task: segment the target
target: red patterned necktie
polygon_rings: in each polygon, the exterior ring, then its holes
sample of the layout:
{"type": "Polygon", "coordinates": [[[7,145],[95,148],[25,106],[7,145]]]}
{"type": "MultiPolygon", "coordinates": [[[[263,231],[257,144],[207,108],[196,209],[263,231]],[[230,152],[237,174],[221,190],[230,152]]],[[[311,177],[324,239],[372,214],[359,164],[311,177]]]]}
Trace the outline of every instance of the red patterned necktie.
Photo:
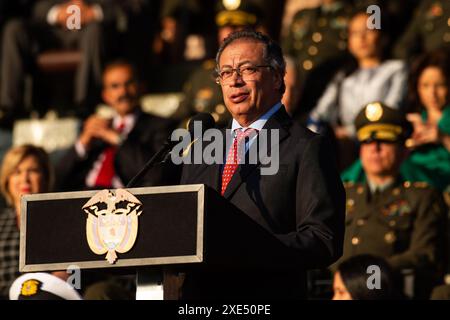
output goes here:
{"type": "Polygon", "coordinates": [[[221,195],[224,195],[225,191],[235,172],[238,166],[241,161],[240,157],[241,153],[237,151],[246,146],[241,146],[242,143],[245,143],[245,138],[249,136],[258,132],[258,130],[252,128],[248,128],[244,131],[240,129],[236,129],[236,136],[233,142],[233,144],[227,156],[227,160],[222,173],[222,178],[221,195]]]}
{"type": "MultiPolygon", "coordinates": [[[[114,178],[115,174],[114,161],[117,150],[117,146],[107,146],[103,152],[103,161],[97,177],[95,183],[95,187],[104,187],[108,188],[112,186],[112,179],[114,178]]],[[[124,123],[122,121],[116,130],[119,134],[123,131],[124,127],[124,123]]]]}

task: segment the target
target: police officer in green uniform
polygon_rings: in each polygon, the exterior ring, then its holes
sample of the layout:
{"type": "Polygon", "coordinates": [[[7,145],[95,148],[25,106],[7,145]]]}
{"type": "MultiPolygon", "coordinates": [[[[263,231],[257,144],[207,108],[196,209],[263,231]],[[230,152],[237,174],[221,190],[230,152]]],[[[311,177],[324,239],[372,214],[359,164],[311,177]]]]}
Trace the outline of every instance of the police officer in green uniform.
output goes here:
{"type": "Polygon", "coordinates": [[[394,55],[398,58],[409,59],[422,52],[429,52],[442,47],[446,48],[450,48],[450,1],[446,0],[422,0],[416,11],[414,16],[405,32],[396,45],[394,49],[394,55]]]}
{"type": "MultiPolygon", "coordinates": [[[[231,119],[231,117],[224,104],[221,88],[217,83],[214,75],[215,63],[215,59],[211,59],[204,62],[201,67],[193,73],[184,86],[184,90],[185,98],[181,103],[179,108],[174,115],[174,118],[181,121],[181,126],[184,128],[188,118],[197,113],[202,112],[209,112],[214,118],[218,127],[225,127],[231,119]]],[[[219,3],[216,18],[216,22],[218,29],[218,41],[221,42],[230,33],[247,27],[258,28],[261,15],[257,8],[247,1],[229,1],[224,0],[219,3]]]]}
{"type": "Polygon", "coordinates": [[[358,115],[355,121],[357,137],[361,144],[360,157],[367,179],[365,184],[346,183],[347,202],[346,211],[346,227],[343,256],[333,267],[351,256],[362,254],[373,254],[385,258],[398,273],[408,270],[414,275],[414,298],[428,298],[432,287],[441,281],[445,266],[445,229],[447,208],[440,193],[430,187],[426,183],[402,181],[399,177],[399,166],[405,154],[404,142],[410,133],[411,129],[403,114],[380,103],[370,103],[358,115]]]}
{"type": "Polygon", "coordinates": [[[341,59],[346,56],[347,40],[347,28],[352,9],[350,1],[340,0],[325,0],[322,5],[316,8],[299,10],[295,15],[289,28],[288,36],[282,41],[284,53],[294,58],[298,68],[298,79],[300,94],[300,104],[298,110],[302,115],[306,114],[315,104],[333,75],[337,68],[341,66],[341,59]]]}

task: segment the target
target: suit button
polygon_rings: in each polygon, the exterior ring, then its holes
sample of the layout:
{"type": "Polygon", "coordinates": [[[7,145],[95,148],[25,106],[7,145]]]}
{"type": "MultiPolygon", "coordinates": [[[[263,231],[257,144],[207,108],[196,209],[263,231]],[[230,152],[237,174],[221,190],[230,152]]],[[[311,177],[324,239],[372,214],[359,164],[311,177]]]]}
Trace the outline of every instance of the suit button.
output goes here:
{"type": "Polygon", "coordinates": [[[365,224],[365,220],[363,219],[358,219],[357,222],[357,226],[361,227],[362,226],[365,224]]]}
{"type": "Polygon", "coordinates": [[[303,63],[303,68],[308,71],[312,69],[314,65],[312,61],[308,59],[309,60],[305,60],[303,63]]]}
{"type": "Polygon", "coordinates": [[[395,234],[393,232],[389,232],[385,234],[384,238],[386,243],[391,244],[395,242],[396,238],[395,234]]]}
{"type": "Polygon", "coordinates": [[[322,37],[323,38],[321,33],[319,32],[315,32],[314,34],[313,32],[312,39],[315,43],[318,43],[322,41],[322,37]]]}
{"type": "Polygon", "coordinates": [[[395,227],[396,225],[396,221],[395,220],[391,220],[390,222],[389,220],[389,226],[391,227],[395,227]]]}
{"type": "Polygon", "coordinates": [[[308,49],[308,53],[313,56],[317,55],[318,51],[317,47],[315,46],[310,46],[308,49]]]}
{"type": "Polygon", "coordinates": [[[357,237],[353,237],[351,241],[353,246],[354,244],[355,246],[359,244],[360,243],[360,239],[357,237]]]}

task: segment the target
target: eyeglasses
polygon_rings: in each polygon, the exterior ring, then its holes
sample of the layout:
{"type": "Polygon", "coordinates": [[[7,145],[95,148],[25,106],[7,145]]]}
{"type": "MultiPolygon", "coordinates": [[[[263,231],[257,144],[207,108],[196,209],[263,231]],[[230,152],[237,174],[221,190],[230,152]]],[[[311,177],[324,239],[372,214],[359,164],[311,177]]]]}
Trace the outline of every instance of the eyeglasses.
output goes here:
{"type": "Polygon", "coordinates": [[[233,78],[233,74],[235,71],[237,75],[244,80],[255,80],[255,75],[259,68],[271,68],[271,65],[243,65],[236,68],[231,68],[227,67],[217,72],[217,76],[216,81],[217,84],[226,84],[231,82],[233,78]]]}

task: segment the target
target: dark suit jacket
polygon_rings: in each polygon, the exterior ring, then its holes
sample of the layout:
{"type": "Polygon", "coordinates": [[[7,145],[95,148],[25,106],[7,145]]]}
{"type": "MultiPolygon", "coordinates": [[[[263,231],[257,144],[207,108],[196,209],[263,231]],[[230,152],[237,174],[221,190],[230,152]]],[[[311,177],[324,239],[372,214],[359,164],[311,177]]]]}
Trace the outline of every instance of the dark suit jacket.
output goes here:
{"type": "MultiPolygon", "coordinates": [[[[115,163],[115,167],[116,173],[125,185],[136,175],[149,159],[160,149],[175,127],[175,123],[173,121],[161,118],[141,112],[139,114],[134,127],[128,135],[126,139],[119,147],[116,154],[115,163]]],[[[74,146],[69,150],[57,167],[57,187],[59,191],[68,190],[82,190],[86,188],[85,183],[86,176],[99,156],[107,146],[104,142],[96,141],[89,151],[85,158],[79,158],[74,146]]],[[[160,168],[154,168],[138,185],[150,185],[172,183],[169,181],[163,181],[164,171],[160,168]]]]}
{"type": "MultiPolygon", "coordinates": [[[[335,155],[330,153],[330,147],[324,138],[293,122],[283,107],[268,120],[264,129],[279,129],[279,141],[271,141],[269,145],[279,144],[279,172],[274,175],[261,175],[261,164],[245,164],[239,166],[224,194],[224,198],[273,235],[275,240],[285,249],[285,253],[270,252],[271,248],[254,248],[249,248],[248,252],[253,252],[254,257],[245,260],[245,265],[240,261],[234,261],[236,270],[206,270],[187,272],[183,290],[184,298],[293,298],[304,298],[306,294],[305,287],[305,270],[309,268],[319,268],[328,266],[341,256],[343,243],[345,206],[345,192],[335,165],[335,155]]],[[[202,183],[220,192],[221,178],[221,165],[192,164],[183,166],[181,184],[202,183]]],[[[253,241],[245,241],[246,236],[235,229],[228,230],[228,238],[240,238],[244,240],[238,245],[244,247],[253,241]]],[[[228,241],[226,236],[222,241],[228,241]]]]}

